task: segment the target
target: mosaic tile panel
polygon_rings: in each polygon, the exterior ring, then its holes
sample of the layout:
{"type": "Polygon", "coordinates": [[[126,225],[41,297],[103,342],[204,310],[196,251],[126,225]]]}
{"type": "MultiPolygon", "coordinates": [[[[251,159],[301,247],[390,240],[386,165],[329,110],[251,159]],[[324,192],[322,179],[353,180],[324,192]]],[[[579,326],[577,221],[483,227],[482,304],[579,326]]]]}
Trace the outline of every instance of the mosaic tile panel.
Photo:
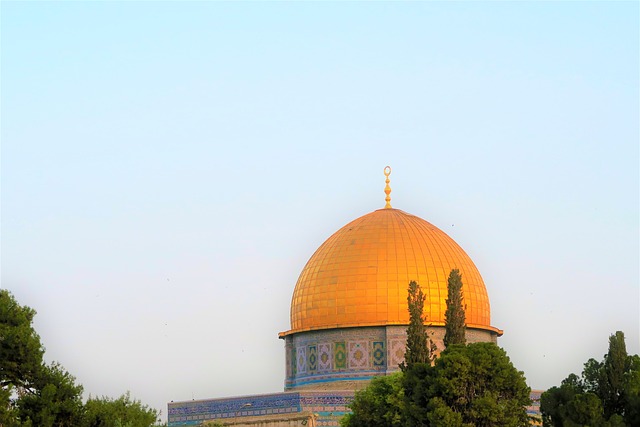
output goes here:
{"type": "Polygon", "coordinates": [[[383,341],[375,341],[372,346],[373,366],[378,368],[382,368],[386,366],[386,357],[385,346],[383,341]]]}
{"type": "MultiPolygon", "coordinates": [[[[325,390],[339,390],[338,383],[350,389],[378,375],[399,371],[399,364],[403,361],[406,343],[406,327],[401,325],[393,325],[382,327],[366,327],[303,332],[287,337],[286,347],[291,356],[291,374],[285,378],[285,390],[303,390],[317,386],[325,390]],[[315,363],[312,353],[315,347],[315,363]],[[303,357],[298,353],[304,351],[303,357]]],[[[491,333],[483,330],[479,332],[467,330],[468,341],[472,343],[471,336],[479,341],[492,341],[491,333]]],[[[428,329],[430,336],[441,344],[444,328],[433,326],[428,329]]]]}
{"type": "Polygon", "coordinates": [[[345,369],[347,365],[346,343],[344,342],[334,342],[335,349],[334,354],[334,365],[336,369],[345,369]]]}
{"type": "Polygon", "coordinates": [[[404,356],[406,349],[406,339],[394,339],[388,342],[389,353],[388,362],[389,366],[397,366],[404,361],[404,356]]]}
{"type": "Polygon", "coordinates": [[[295,347],[293,347],[292,350],[292,358],[291,356],[292,368],[293,376],[296,376],[297,374],[297,352],[295,347]]]}
{"type": "Polygon", "coordinates": [[[285,368],[286,366],[285,372],[286,378],[290,378],[293,374],[292,359],[292,351],[290,343],[290,340],[288,340],[285,348],[285,368]]]}
{"type": "Polygon", "coordinates": [[[318,359],[317,354],[317,347],[314,345],[308,347],[307,359],[307,363],[308,371],[314,373],[317,369],[317,363],[318,359]]]}
{"type": "Polygon", "coordinates": [[[348,394],[326,393],[314,395],[307,395],[301,392],[300,399],[300,404],[305,407],[310,406],[340,406],[345,407],[351,403],[354,398],[352,394],[348,394]]]}
{"type": "Polygon", "coordinates": [[[300,374],[304,374],[307,372],[306,357],[306,347],[298,347],[297,350],[297,373],[300,374]]]}
{"type": "Polygon", "coordinates": [[[318,371],[328,371],[332,369],[332,348],[331,344],[327,343],[323,343],[318,345],[318,371]]]}
{"type": "Polygon", "coordinates": [[[353,341],[348,343],[348,367],[351,369],[360,369],[365,368],[369,366],[369,350],[367,341],[353,341]]]}

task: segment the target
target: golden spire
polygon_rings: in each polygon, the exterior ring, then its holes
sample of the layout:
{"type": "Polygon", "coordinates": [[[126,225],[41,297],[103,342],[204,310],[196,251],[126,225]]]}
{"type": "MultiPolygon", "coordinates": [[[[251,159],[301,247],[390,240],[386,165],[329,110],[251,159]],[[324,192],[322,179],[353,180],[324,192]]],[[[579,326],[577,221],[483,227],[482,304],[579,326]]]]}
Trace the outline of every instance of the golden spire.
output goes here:
{"type": "Polygon", "coordinates": [[[385,183],[386,181],[386,186],[384,191],[386,195],[385,200],[386,202],[385,209],[390,209],[392,208],[390,203],[391,199],[390,197],[391,189],[389,185],[390,182],[389,177],[390,173],[391,175],[391,170],[390,166],[386,166],[384,169],[384,174],[386,178],[385,183]]]}

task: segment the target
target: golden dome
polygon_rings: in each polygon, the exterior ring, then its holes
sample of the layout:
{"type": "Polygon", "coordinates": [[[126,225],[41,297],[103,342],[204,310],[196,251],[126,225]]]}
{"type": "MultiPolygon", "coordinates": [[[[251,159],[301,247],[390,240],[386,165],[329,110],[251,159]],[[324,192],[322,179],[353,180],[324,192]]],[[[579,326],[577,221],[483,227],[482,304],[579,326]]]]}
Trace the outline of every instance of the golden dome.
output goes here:
{"type": "Polygon", "coordinates": [[[457,243],[442,231],[425,220],[394,208],[389,207],[372,212],[353,221],[341,228],[324,242],[311,257],[302,271],[295,287],[291,305],[291,330],[280,334],[281,337],[294,333],[313,330],[362,326],[405,325],[409,323],[407,304],[407,290],[410,280],[418,281],[426,298],[424,308],[426,323],[436,326],[444,325],[447,293],[447,278],[452,269],[458,268],[462,275],[467,327],[489,330],[502,336],[502,331],[490,325],[490,304],[483,280],[471,259],[457,243]]]}

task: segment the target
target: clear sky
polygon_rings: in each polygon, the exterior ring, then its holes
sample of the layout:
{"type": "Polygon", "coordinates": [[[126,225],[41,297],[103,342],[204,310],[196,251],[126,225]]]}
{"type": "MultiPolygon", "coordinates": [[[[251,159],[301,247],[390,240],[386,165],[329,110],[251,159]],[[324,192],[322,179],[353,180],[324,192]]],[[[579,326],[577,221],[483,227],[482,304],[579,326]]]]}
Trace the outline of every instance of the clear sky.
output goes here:
{"type": "Polygon", "coordinates": [[[35,322],[49,361],[58,360],[93,395],[118,396],[125,391],[166,413],[166,402],[282,391],[284,378],[284,348],[276,333],[289,329],[289,304],[297,277],[309,257],[324,240],[350,220],[384,206],[384,166],[391,165],[392,206],[424,218],[445,231],[467,251],[483,275],[492,304],[492,324],[506,331],[499,341],[533,388],[548,388],[606,352],[608,336],[617,330],[625,331],[629,352],[639,351],[639,6],[637,2],[303,2],[180,2],[1,2],[2,286],[38,312],[35,322]]]}

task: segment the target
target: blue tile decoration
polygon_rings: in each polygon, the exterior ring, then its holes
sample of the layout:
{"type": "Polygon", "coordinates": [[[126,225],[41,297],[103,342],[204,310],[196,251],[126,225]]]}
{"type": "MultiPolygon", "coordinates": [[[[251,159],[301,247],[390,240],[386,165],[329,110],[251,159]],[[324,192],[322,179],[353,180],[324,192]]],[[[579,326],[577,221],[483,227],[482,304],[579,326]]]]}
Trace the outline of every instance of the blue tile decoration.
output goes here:
{"type": "Polygon", "coordinates": [[[291,356],[292,370],[293,376],[295,377],[297,373],[297,354],[296,349],[294,346],[292,349],[292,358],[291,356]]]}
{"type": "Polygon", "coordinates": [[[317,414],[323,425],[332,426],[337,426],[340,417],[348,411],[347,405],[353,400],[353,392],[286,392],[266,395],[245,396],[241,397],[170,403],[168,413],[168,427],[197,425],[206,420],[222,420],[230,418],[280,414],[288,414],[309,411],[317,414]]]}
{"type": "Polygon", "coordinates": [[[353,400],[353,394],[345,394],[339,395],[329,392],[325,392],[327,393],[312,395],[307,395],[301,394],[300,399],[301,406],[305,407],[312,406],[346,406],[350,404],[353,400]]]}
{"type": "Polygon", "coordinates": [[[205,420],[210,420],[250,416],[295,413],[301,411],[300,398],[299,393],[294,392],[265,395],[245,396],[241,397],[181,402],[177,403],[170,403],[168,409],[168,426],[196,425],[205,420]]]}
{"type": "Polygon", "coordinates": [[[317,346],[313,345],[308,347],[307,358],[307,362],[308,370],[313,373],[317,370],[317,362],[318,360],[316,347],[317,346]]]}
{"type": "Polygon", "coordinates": [[[293,375],[293,369],[291,361],[292,359],[292,349],[290,343],[290,342],[285,345],[285,378],[291,378],[293,375]]]}
{"type": "Polygon", "coordinates": [[[372,353],[373,357],[373,363],[374,367],[382,368],[386,366],[385,354],[386,356],[384,341],[373,341],[373,349],[372,353]]]}
{"type": "Polygon", "coordinates": [[[335,381],[357,381],[368,380],[375,376],[397,371],[399,362],[391,365],[391,343],[387,339],[399,339],[402,345],[392,349],[398,351],[399,355],[403,356],[405,344],[401,334],[406,334],[406,328],[393,326],[371,327],[350,328],[346,330],[331,329],[327,330],[305,332],[288,337],[286,342],[287,350],[291,364],[287,364],[287,375],[285,379],[285,390],[292,391],[303,387],[335,381]],[[294,354],[293,348],[297,349],[294,354]]]}
{"type": "MultiPolygon", "coordinates": [[[[219,420],[223,422],[225,418],[230,418],[282,414],[290,414],[308,411],[318,415],[317,426],[339,426],[339,421],[341,417],[350,412],[348,406],[354,399],[354,391],[299,391],[239,397],[170,403],[168,410],[168,427],[199,425],[206,420],[219,420]]],[[[532,390],[531,396],[534,401],[539,398],[541,390],[532,390]]]]}

